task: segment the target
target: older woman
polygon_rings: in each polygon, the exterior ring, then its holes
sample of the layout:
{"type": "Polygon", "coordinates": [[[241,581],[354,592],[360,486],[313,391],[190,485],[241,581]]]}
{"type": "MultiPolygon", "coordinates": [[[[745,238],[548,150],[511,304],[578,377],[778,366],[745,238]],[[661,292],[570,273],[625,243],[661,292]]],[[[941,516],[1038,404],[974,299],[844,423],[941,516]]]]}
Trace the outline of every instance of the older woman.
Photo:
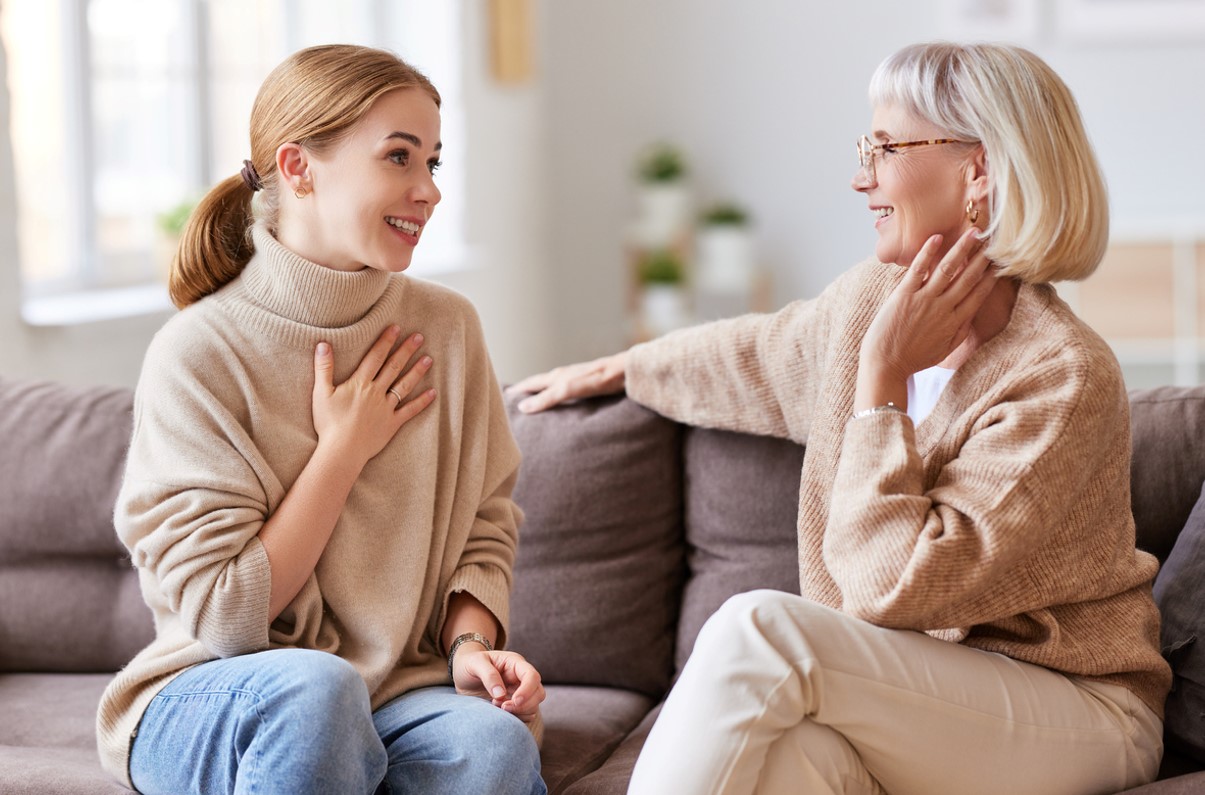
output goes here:
{"type": "Polygon", "coordinates": [[[615,356],[533,377],[515,387],[533,393],[520,407],[533,412],[567,399],[621,390],[665,415],[688,423],[785,437],[806,444],[798,522],[801,597],[764,590],[732,598],[706,625],[644,748],[630,792],[1105,793],[1152,780],[1161,756],[1161,714],[1171,675],[1158,650],[1158,615],[1150,593],[1156,560],[1137,550],[1129,502],[1129,406],[1118,364],[1105,343],[1060,300],[1047,282],[1088,277],[1103,256],[1109,223],[1103,181],[1070,91],[1044,62],[1021,48],[991,45],[926,44],[906,48],[883,62],[871,81],[872,133],[859,141],[854,189],[865,194],[879,234],[875,258],[846,273],[814,300],[798,302],[773,315],[741,317],[679,332],[615,356]]]}

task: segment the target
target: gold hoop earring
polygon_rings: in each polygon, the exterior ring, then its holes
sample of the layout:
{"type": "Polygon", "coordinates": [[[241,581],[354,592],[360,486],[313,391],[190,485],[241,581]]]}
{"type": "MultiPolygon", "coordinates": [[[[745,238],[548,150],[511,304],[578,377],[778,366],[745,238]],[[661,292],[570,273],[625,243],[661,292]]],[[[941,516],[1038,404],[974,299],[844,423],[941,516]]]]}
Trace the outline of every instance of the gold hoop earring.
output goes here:
{"type": "Polygon", "coordinates": [[[979,217],[979,212],[978,208],[974,206],[973,200],[968,199],[966,207],[966,214],[968,219],[972,224],[976,223],[979,217]]]}
{"type": "Polygon", "coordinates": [[[298,199],[304,199],[308,194],[308,192],[302,189],[296,189],[294,192],[295,197],[298,199]]]}

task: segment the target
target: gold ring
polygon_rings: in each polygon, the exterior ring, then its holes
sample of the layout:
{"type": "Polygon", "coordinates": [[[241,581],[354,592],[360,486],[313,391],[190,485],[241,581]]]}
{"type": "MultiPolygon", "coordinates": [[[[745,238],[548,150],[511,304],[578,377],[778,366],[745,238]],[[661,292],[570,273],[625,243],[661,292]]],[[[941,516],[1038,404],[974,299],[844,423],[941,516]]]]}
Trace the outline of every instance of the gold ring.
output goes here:
{"type": "Polygon", "coordinates": [[[392,386],[386,391],[391,394],[397,398],[397,405],[400,406],[403,401],[402,395],[396,391],[392,386]]]}

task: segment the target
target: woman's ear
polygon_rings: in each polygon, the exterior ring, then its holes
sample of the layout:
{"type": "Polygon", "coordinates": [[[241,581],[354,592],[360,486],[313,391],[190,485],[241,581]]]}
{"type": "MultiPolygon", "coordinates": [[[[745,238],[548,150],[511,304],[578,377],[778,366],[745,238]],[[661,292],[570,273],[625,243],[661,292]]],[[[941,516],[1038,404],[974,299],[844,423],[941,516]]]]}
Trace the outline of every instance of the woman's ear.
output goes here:
{"type": "Polygon", "coordinates": [[[988,165],[986,151],[982,144],[978,144],[967,165],[966,171],[967,187],[967,198],[977,205],[987,199],[990,189],[990,180],[988,172],[988,165]]]}
{"type": "Polygon", "coordinates": [[[283,187],[294,193],[304,193],[310,191],[310,177],[308,155],[305,149],[299,144],[295,142],[289,142],[280,145],[276,152],[276,165],[283,187]]]}

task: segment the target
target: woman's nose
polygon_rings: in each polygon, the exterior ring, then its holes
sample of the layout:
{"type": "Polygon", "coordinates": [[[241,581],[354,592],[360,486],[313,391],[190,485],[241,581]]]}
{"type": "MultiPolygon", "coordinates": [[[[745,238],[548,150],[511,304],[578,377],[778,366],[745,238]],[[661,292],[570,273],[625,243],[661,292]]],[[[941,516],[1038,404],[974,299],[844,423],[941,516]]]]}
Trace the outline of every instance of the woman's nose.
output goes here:
{"type": "Polygon", "coordinates": [[[423,203],[425,203],[433,207],[441,201],[442,195],[434,180],[434,176],[429,173],[425,180],[415,187],[414,192],[414,200],[423,203]]]}
{"type": "Polygon", "coordinates": [[[851,181],[851,187],[856,191],[862,192],[875,186],[875,181],[870,175],[868,169],[864,166],[859,166],[851,181]]]}

